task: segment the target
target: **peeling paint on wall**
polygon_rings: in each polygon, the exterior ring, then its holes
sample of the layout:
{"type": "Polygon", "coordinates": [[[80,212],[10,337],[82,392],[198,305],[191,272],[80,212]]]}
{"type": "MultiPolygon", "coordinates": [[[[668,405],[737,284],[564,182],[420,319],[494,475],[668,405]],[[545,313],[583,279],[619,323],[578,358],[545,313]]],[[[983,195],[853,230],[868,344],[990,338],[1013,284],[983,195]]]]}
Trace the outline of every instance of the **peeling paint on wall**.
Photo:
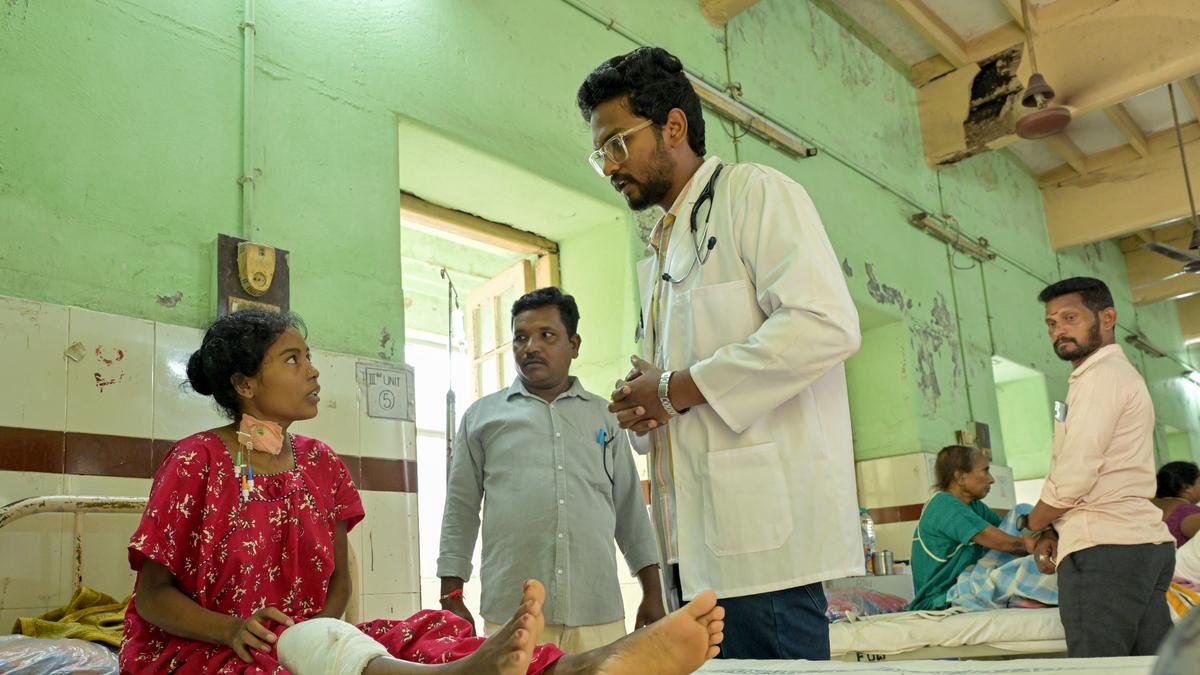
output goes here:
{"type": "Polygon", "coordinates": [[[896,288],[879,282],[874,271],[874,265],[866,262],[865,267],[868,278],[867,289],[872,298],[881,304],[886,305],[892,304],[903,310],[912,308],[912,300],[906,301],[902,293],[896,288]]]}
{"type": "Polygon", "coordinates": [[[167,296],[161,295],[157,296],[156,302],[163,307],[172,308],[176,307],[183,297],[183,292],[178,290],[172,295],[167,296]]]}
{"type": "Polygon", "coordinates": [[[397,343],[393,338],[391,333],[387,327],[382,327],[380,335],[379,350],[377,353],[380,359],[393,360],[395,357],[397,349],[397,343]]]}

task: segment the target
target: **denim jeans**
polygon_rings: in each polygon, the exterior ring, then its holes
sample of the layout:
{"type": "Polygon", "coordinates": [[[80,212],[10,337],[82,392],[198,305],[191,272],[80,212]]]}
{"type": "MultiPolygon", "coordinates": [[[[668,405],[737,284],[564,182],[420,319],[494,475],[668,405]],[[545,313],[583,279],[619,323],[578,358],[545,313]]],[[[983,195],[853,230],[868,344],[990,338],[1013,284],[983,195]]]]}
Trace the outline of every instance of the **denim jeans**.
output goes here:
{"type": "Polygon", "coordinates": [[[724,640],[720,646],[721,652],[719,658],[740,659],[830,660],[829,623],[826,613],[827,603],[821,582],[786,589],[745,596],[719,599],[718,604],[725,609],[724,640]]]}

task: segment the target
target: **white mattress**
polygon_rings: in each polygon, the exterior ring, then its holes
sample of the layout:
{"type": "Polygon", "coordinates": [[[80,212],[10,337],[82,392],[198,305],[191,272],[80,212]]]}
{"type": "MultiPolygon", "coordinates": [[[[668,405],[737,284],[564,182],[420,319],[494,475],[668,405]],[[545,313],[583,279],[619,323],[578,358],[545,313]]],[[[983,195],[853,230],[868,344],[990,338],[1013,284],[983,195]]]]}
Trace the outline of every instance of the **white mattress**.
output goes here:
{"type": "Polygon", "coordinates": [[[951,610],[936,612],[907,612],[869,617],[851,622],[843,621],[830,624],[830,643],[832,658],[837,659],[853,654],[894,656],[927,648],[989,647],[1001,653],[1030,654],[1066,652],[1065,636],[1057,608],[1036,609],[1004,609],[970,612],[951,610]]]}
{"type": "Polygon", "coordinates": [[[878,663],[855,663],[835,662],[720,660],[709,661],[699,672],[705,675],[827,675],[831,673],[874,673],[972,675],[1062,674],[1067,675],[1148,675],[1152,670],[1154,656],[1082,659],[1048,658],[995,661],[909,661],[878,663]]]}

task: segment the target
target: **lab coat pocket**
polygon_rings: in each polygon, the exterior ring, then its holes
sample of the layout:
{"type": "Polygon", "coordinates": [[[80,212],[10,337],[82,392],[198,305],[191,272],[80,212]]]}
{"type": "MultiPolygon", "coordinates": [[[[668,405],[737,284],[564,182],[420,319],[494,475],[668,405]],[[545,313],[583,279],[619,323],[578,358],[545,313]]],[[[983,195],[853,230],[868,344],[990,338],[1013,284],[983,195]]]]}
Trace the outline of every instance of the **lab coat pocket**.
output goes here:
{"type": "Polygon", "coordinates": [[[776,549],[783,545],[794,528],[790,492],[776,443],[767,443],[749,447],[712,452],[707,455],[709,476],[705,505],[705,533],[707,546],[718,556],[745,554],[776,549]]]}
{"type": "Polygon", "coordinates": [[[705,359],[726,345],[745,341],[762,323],[763,317],[752,290],[746,280],[738,279],[733,281],[694,288],[691,292],[693,345],[693,358],[705,359]]]}

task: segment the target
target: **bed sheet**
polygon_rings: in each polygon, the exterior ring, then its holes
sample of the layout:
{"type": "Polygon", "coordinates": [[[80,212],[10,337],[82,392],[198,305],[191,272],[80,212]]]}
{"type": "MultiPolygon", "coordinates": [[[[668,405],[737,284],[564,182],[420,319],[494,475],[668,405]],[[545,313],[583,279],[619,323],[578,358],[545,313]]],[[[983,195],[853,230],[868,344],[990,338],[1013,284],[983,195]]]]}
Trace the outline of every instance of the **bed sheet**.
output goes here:
{"type": "Polygon", "coordinates": [[[860,653],[893,656],[932,646],[946,648],[973,646],[993,646],[1001,653],[1034,654],[1065,652],[1065,635],[1057,608],[1037,609],[1002,609],[970,612],[954,609],[937,612],[908,612],[870,617],[854,621],[838,622],[830,625],[830,645],[833,658],[841,658],[848,654],[860,653]]]}
{"type": "Polygon", "coordinates": [[[872,673],[912,675],[1150,675],[1155,656],[1083,659],[1048,658],[995,661],[910,661],[879,663],[784,661],[716,660],[708,662],[699,672],[706,675],[815,675],[872,673]]]}

